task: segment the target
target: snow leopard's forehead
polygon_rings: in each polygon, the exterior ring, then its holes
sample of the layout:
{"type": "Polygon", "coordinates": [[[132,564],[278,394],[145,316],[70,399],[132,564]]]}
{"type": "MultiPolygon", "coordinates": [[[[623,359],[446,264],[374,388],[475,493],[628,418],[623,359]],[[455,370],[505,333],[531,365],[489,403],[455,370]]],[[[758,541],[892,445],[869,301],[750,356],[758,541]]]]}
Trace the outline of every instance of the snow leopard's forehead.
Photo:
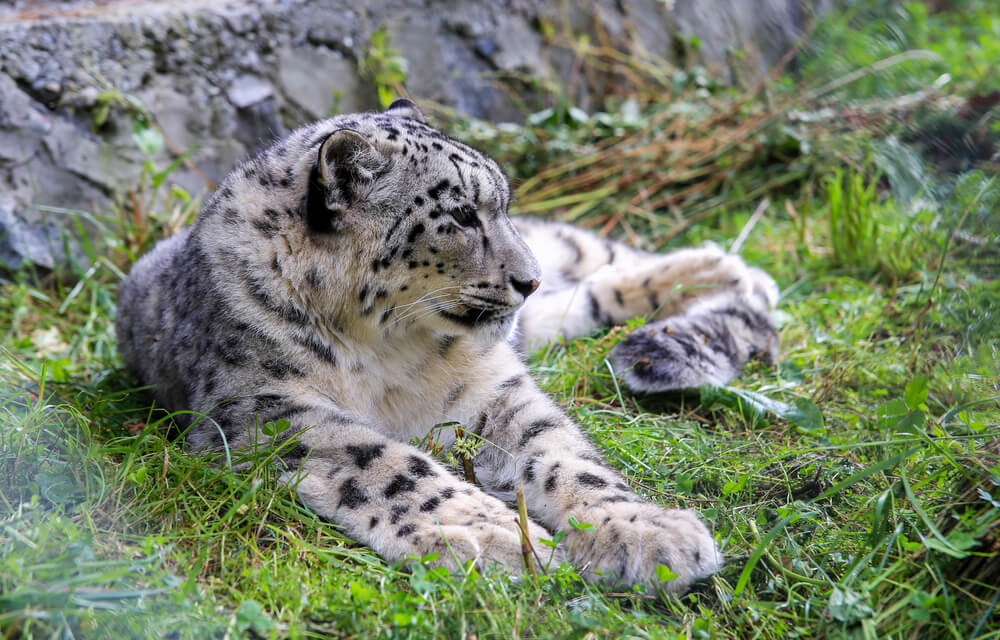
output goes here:
{"type": "MultiPolygon", "coordinates": [[[[496,162],[484,154],[447,136],[438,130],[420,121],[388,112],[344,115],[322,122],[294,134],[288,142],[301,144],[300,154],[311,161],[326,138],[335,131],[342,129],[356,131],[374,143],[392,159],[392,166],[386,168],[387,173],[402,173],[408,182],[405,190],[412,192],[415,206],[422,207],[421,200],[436,203],[443,209],[471,202],[484,208],[506,212],[511,198],[509,183],[496,162]]],[[[382,185],[385,189],[401,186],[390,182],[382,185]]]]}

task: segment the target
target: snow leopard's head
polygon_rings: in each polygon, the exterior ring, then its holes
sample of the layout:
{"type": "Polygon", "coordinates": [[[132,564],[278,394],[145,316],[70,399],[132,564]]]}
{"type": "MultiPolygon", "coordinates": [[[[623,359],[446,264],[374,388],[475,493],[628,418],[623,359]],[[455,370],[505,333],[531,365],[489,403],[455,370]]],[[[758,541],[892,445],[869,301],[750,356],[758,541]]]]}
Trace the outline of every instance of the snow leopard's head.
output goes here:
{"type": "Polygon", "coordinates": [[[475,335],[478,342],[489,343],[504,339],[514,328],[517,310],[539,285],[540,266],[507,216],[511,189],[494,160],[428,126],[415,104],[402,98],[382,113],[347,114],[300,129],[233,170],[199,216],[200,236],[226,263],[220,271],[226,279],[241,274],[227,289],[243,299],[233,301],[249,313],[261,306],[283,319],[370,340],[423,328],[442,335],[475,335]]]}
{"type": "Polygon", "coordinates": [[[320,243],[328,237],[340,246],[339,236],[349,235],[363,248],[355,272],[359,277],[357,296],[363,314],[369,314],[385,327],[421,324],[449,332],[476,332],[498,339],[507,334],[524,299],[539,287],[539,265],[507,216],[510,187],[495,161],[428,126],[418,108],[408,100],[396,100],[385,113],[358,119],[356,128],[344,124],[329,134],[318,148],[306,205],[307,224],[320,243]]]}

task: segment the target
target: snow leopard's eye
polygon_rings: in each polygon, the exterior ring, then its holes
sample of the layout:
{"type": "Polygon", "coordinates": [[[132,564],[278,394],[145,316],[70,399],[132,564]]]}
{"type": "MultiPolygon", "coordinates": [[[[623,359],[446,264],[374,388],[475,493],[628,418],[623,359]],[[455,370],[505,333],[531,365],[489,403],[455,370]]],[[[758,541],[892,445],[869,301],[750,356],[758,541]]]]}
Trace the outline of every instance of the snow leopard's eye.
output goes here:
{"type": "Polygon", "coordinates": [[[477,227],[480,223],[475,206],[470,205],[464,205],[464,206],[452,209],[448,211],[449,215],[460,225],[464,227],[477,227]]]}

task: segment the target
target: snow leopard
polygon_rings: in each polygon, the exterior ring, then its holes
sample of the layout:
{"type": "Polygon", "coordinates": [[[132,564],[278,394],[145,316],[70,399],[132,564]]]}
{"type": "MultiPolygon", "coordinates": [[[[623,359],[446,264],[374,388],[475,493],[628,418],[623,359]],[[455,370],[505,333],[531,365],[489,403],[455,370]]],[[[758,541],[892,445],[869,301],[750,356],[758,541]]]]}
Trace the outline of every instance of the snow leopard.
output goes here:
{"type": "Polygon", "coordinates": [[[121,285],[116,326],[121,357],[169,412],[193,451],[236,451],[263,444],[280,448],[281,478],[310,509],[389,561],[429,557],[455,571],[472,563],[521,571],[526,561],[517,512],[502,499],[514,486],[522,489],[528,512],[524,541],[545,564],[571,562],[587,580],[624,585],[653,585],[677,593],[718,571],[723,560],[713,535],[693,511],[664,507],[638,495],[566,414],[532,379],[522,353],[557,337],[571,338],[644,314],[651,321],[617,346],[612,361],[629,386],[645,392],[728,380],[753,356],[773,351],[774,331],[768,316],[778,293],[771,278],[716,248],[689,249],[666,255],[647,254],[570,226],[508,216],[511,186],[494,160],[431,127],[415,103],[400,98],[382,112],[341,115],[298,129],[237,166],[207,199],[192,225],[160,242],[136,263],[121,285]],[[482,443],[472,459],[477,483],[464,479],[426,448],[413,445],[433,432],[435,447],[450,447],[457,437],[452,424],[482,443]],[[661,564],[677,577],[658,585],[661,564]]]}

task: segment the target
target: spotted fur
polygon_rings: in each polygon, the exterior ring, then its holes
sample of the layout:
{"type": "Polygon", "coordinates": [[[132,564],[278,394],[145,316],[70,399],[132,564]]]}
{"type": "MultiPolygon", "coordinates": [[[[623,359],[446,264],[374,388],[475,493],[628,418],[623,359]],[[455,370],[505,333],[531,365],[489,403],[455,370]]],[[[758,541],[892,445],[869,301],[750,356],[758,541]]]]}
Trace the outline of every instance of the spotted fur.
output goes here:
{"type": "MultiPolygon", "coordinates": [[[[508,219],[509,185],[494,161],[428,126],[414,103],[400,99],[384,113],[344,115],[302,128],[235,168],[206,203],[193,226],[164,241],[136,264],[121,288],[117,329],[123,359],[152,389],[158,403],[174,411],[193,449],[236,449],[268,439],[260,425],[284,419],[292,428],[273,439],[284,447],[285,475],[306,504],[391,561],[438,552],[440,562],[452,568],[471,560],[519,569],[523,560],[515,513],[500,499],[460,479],[410,442],[442,423],[455,422],[486,441],[473,462],[483,488],[497,492],[523,485],[530,514],[529,535],[542,556],[553,530],[569,530],[552,559],[572,561],[588,579],[629,584],[655,583],[657,565],[667,564],[679,577],[664,586],[678,591],[716,571],[722,561],[711,534],[691,511],[665,509],[638,496],[564,413],[531,379],[514,343],[530,348],[558,334],[578,335],[638,314],[663,315],[648,326],[658,337],[628,340],[615,357],[624,375],[644,376],[632,345],[675,355],[664,335],[703,332],[727,342],[714,318],[731,315],[731,369],[758,346],[757,335],[737,337],[743,301],[760,310],[758,333],[767,334],[766,310],[755,290],[770,291],[769,279],[711,248],[656,258],[567,227],[508,219]],[[713,299],[732,301],[732,313],[712,306],[713,299]],[[571,518],[594,525],[585,531],[567,526],[571,518]],[[540,265],[521,236],[537,247],[540,265]]],[[[455,433],[436,429],[439,445],[450,446],[455,433]]]]}
{"type": "Polygon", "coordinates": [[[738,256],[728,255],[716,247],[684,249],[667,254],[649,254],[564,224],[518,219],[514,223],[540,261],[543,274],[541,290],[526,302],[520,316],[519,342],[525,350],[535,349],[560,334],[568,338],[586,335],[601,327],[621,325],[636,317],[647,317],[651,321],[617,345],[611,355],[615,370],[633,390],[651,392],[690,388],[708,384],[724,385],[734,380],[752,357],[774,363],[777,351],[777,335],[770,316],[780,296],[775,282],[764,272],[747,266],[738,256]]]}

